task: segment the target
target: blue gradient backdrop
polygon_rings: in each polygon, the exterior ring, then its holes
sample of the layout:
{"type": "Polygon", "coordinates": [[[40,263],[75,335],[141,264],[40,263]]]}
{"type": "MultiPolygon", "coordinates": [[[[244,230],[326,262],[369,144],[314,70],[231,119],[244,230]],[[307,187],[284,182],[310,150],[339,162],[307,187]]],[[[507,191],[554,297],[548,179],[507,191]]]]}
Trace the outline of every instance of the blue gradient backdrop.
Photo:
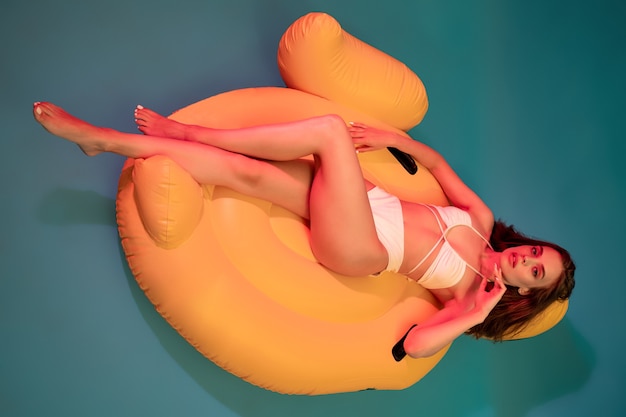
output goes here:
{"type": "Polygon", "coordinates": [[[626,7],[621,1],[419,1],[231,0],[179,1],[7,0],[0,7],[0,217],[3,227],[0,236],[0,415],[10,417],[61,416],[389,416],[625,416],[624,256],[626,180],[622,166],[624,146],[626,7]],[[558,242],[570,249],[578,264],[577,286],[567,318],[549,333],[531,340],[495,345],[462,337],[434,370],[418,384],[402,392],[365,392],[309,398],[279,395],[256,388],[230,375],[200,356],[160,318],[135,284],[119,247],[114,214],[116,185],[123,158],[111,154],[89,159],[73,146],[46,134],[30,117],[31,102],[50,99],[93,123],[133,132],[132,110],[139,102],[165,114],[221,91],[251,86],[282,85],[274,59],[280,35],[293,20],[311,10],[331,13],[353,34],[407,63],[425,82],[431,102],[429,114],[411,134],[437,148],[500,216],[530,234],[558,242]]]}

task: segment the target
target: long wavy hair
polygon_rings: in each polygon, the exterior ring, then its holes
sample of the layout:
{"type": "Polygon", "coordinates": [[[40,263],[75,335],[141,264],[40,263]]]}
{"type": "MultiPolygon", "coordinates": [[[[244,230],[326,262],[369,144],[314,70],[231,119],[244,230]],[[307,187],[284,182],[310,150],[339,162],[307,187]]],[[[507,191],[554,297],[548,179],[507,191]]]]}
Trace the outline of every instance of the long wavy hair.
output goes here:
{"type": "Polygon", "coordinates": [[[516,287],[507,286],[507,290],[500,301],[490,313],[484,322],[469,329],[466,333],[477,338],[484,337],[497,341],[502,341],[504,336],[512,336],[521,331],[535,317],[555,301],[560,300],[565,300],[569,298],[575,285],[574,277],[575,265],[568,251],[556,244],[531,238],[519,232],[515,228],[500,221],[496,221],[490,238],[490,242],[494,250],[500,252],[510,247],[527,245],[551,247],[561,255],[563,266],[563,272],[552,287],[546,288],[532,288],[528,294],[520,295],[516,287]]]}

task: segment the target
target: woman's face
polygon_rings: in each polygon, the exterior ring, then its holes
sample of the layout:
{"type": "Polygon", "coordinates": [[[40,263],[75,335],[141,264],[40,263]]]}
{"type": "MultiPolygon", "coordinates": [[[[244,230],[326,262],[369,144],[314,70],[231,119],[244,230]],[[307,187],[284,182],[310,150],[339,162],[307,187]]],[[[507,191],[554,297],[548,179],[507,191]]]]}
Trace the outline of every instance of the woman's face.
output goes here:
{"type": "Polygon", "coordinates": [[[525,294],[532,288],[544,288],[552,286],[556,282],[563,272],[563,262],[560,253],[551,247],[543,246],[534,246],[527,245],[508,248],[503,251],[500,256],[500,266],[502,273],[504,282],[508,285],[518,287],[520,294],[525,294]]]}

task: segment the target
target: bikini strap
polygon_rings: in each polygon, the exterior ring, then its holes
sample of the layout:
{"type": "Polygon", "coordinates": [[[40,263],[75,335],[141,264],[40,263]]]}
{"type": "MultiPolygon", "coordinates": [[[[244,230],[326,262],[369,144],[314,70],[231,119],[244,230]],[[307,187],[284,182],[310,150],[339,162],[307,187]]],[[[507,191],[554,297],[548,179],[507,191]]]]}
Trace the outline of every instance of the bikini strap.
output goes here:
{"type": "MultiPolygon", "coordinates": [[[[483,278],[485,278],[485,277],[482,273],[477,270],[469,263],[464,260],[456,251],[452,245],[450,245],[451,249],[456,253],[459,258],[463,260],[463,261],[466,265],[468,267],[478,275],[483,278]]],[[[493,248],[490,243],[488,239],[487,239],[476,229],[471,224],[469,225],[465,225],[467,226],[477,234],[489,247],[489,248],[493,250],[493,248]]]]}
{"type": "Polygon", "coordinates": [[[445,232],[439,218],[432,207],[426,204],[420,204],[423,206],[428,208],[433,214],[438,224],[439,228],[441,232],[441,236],[439,238],[435,243],[431,249],[414,268],[413,268],[405,275],[410,275],[420,267],[430,256],[435,250],[438,246],[442,240],[446,240],[444,236],[445,232]]]}
{"type": "MultiPolygon", "coordinates": [[[[419,268],[434,251],[441,242],[443,240],[447,242],[447,233],[456,226],[465,226],[470,228],[476,234],[493,250],[493,248],[488,239],[483,236],[471,223],[468,225],[462,224],[458,224],[450,226],[445,230],[444,229],[438,215],[430,205],[426,204],[420,204],[423,206],[428,208],[434,216],[438,224],[440,230],[442,234],[431,249],[419,263],[406,274],[409,275],[419,268]]],[[[473,272],[485,279],[484,275],[463,259],[454,248],[452,245],[449,245],[451,249],[473,272]]]]}

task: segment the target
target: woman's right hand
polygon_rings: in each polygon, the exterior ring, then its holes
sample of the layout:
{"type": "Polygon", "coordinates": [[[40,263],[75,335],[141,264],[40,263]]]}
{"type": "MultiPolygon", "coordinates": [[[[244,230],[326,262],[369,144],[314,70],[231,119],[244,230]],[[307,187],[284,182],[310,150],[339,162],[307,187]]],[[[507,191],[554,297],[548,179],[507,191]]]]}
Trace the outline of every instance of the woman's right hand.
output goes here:
{"type": "Polygon", "coordinates": [[[363,152],[373,151],[390,147],[394,147],[397,145],[398,139],[405,139],[396,133],[368,126],[362,123],[354,122],[350,122],[349,132],[358,151],[363,152]]]}
{"type": "Polygon", "coordinates": [[[503,281],[501,271],[496,264],[494,271],[493,284],[490,290],[487,290],[487,286],[490,281],[487,277],[483,277],[475,296],[475,304],[474,308],[477,314],[484,320],[502,298],[507,288],[503,281]]]}

